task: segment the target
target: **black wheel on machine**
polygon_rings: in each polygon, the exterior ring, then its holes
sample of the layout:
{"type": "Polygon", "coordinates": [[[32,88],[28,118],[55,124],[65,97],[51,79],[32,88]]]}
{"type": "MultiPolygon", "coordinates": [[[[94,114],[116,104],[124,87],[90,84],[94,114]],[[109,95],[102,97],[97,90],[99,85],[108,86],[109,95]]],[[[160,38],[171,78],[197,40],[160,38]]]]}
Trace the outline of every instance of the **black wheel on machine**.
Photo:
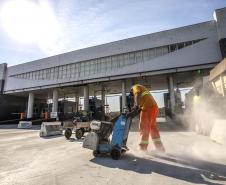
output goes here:
{"type": "Polygon", "coordinates": [[[95,157],[99,157],[100,156],[100,152],[98,150],[94,150],[93,153],[94,158],[95,157]]]}
{"type": "Polygon", "coordinates": [[[117,149],[118,148],[113,148],[111,151],[111,155],[112,159],[117,160],[119,160],[121,157],[121,150],[117,149]]]}
{"type": "Polygon", "coordinates": [[[70,138],[72,134],[72,130],[70,129],[66,129],[64,134],[66,138],[66,139],[70,139],[70,138]]]}
{"type": "Polygon", "coordinates": [[[85,132],[81,129],[77,129],[75,134],[77,139],[81,139],[83,137],[84,133],[85,132]]]}

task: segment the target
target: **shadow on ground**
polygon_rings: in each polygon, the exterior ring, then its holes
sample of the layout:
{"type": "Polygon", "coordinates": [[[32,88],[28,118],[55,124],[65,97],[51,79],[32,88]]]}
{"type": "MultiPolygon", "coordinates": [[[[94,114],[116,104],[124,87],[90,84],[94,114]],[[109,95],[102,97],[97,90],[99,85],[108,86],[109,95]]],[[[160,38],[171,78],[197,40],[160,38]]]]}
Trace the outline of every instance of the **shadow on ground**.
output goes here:
{"type": "Polygon", "coordinates": [[[21,129],[17,128],[19,126],[16,124],[7,124],[9,125],[5,124],[0,124],[0,129],[11,129],[26,130],[40,130],[41,129],[41,125],[33,125],[32,128],[21,129]]]}
{"type": "Polygon", "coordinates": [[[70,142],[74,142],[83,143],[84,139],[85,138],[80,139],[73,138],[67,139],[66,140],[70,142]]]}
{"type": "Polygon", "coordinates": [[[55,135],[53,136],[49,136],[41,137],[39,138],[46,139],[52,139],[56,138],[63,137],[63,135],[55,135]]]}
{"type": "MultiPolygon", "coordinates": [[[[215,163],[202,160],[198,159],[195,159],[188,156],[184,156],[168,154],[167,156],[159,155],[154,155],[154,157],[168,161],[177,163],[194,167],[198,169],[205,170],[203,171],[211,172],[213,178],[217,176],[223,176],[222,180],[226,181],[226,169],[226,165],[222,164],[215,163]],[[224,175],[225,177],[223,177],[224,175]]],[[[212,179],[215,180],[220,180],[218,179],[212,179]]]]}
{"type": "MultiPolygon", "coordinates": [[[[160,162],[155,160],[137,157],[132,155],[126,155],[120,160],[114,161],[110,158],[103,157],[95,158],[91,159],[91,162],[111,168],[118,168],[124,170],[128,170],[136,172],[136,173],[147,174],[155,173],[185,181],[192,183],[201,184],[218,185],[222,185],[226,183],[226,177],[218,175],[218,174],[212,172],[201,168],[202,169],[192,168],[191,166],[187,167],[178,166],[178,162],[180,165],[180,161],[176,161],[177,165],[169,164],[164,162],[160,162]],[[210,182],[214,180],[217,180],[217,182],[210,182]]],[[[225,168],[225,166],[219,166],[223,171],[225,168]]],[[[165,159],[166,161],[170,161],[169,159],[165,159]]]]}

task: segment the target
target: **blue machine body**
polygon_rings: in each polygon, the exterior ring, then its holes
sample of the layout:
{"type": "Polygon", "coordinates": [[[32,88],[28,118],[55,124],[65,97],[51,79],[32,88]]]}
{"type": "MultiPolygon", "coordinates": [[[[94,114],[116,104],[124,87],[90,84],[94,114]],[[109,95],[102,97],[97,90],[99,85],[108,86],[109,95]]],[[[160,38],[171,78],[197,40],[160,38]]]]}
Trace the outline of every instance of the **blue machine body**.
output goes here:
{"type": "Polygon", "coordinates": [[[102,153],[109,153],[111,150],[111,145],[108,143],[101,143],[100,145],[99,143],[97,150],[101,152],[102,153]]]}
{"type": "Polygon", "coordinates": [[[107,153],[111,152],[112,148],[117,148],[121,150],[124,146],[125,148],[126,141],[128,137],[129,130],[131,122],[131,119],[129,118],[127,119],[125,115],[122,114],[117,120],[114,125],[112,133],[112,137],[111,142],[105,143],[100,143],[98,146],[98,151],[100,151],[102,153],[107,153]]]}
{"type": "Polygon", "coordinates": [[[126,130],[127,126],[126,128],[127,121],[126,117],[123,115],[121,115],[116,122],[113,128],[113,132],[112,136],[111,145],[117,147],[121,147],[123,146],[123,142],[125,137],[124,137],[126,130]]]}

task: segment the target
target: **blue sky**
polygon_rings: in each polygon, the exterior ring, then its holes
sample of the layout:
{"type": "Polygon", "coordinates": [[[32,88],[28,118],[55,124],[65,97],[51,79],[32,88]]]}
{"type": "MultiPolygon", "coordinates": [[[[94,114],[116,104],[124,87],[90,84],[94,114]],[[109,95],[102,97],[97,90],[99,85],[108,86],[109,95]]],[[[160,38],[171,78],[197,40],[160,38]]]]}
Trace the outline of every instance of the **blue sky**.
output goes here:
{"type": "Polygon", "coordinates": [[[57,54],[104,43],[140,35],[145,34],[201,22],[213,19],[213,10],[219,8],[226,6],[226,0],[134,0],[46,0],[0,0],[0,43],[0,63],[6,62],[10,65],[14,65],[57,54]],[[38,7],[42,7],[47,15],[43,19],[38,20],[30,15],[29,8],[24,8],[16,5],[14,9],[6,8],[8,3],[18,1],[25,3],[28,1],[38,7]],[[29,29],[33,34],[29,36],[37,39],[23,43],[23,38],[26,38],[29,34],[29,29]],[[11,27],[5,28],[8,20],[2,13],[8,11],[7,16],[10,16],[11,27]],[[52,17],[44,24],[39,22],[46,21],[46,17],[52,17]],[[24,14],[26,18],[31,17],[31,19],[24,21],[24,14]],[[25,35],[17,34],[17,30],[22,32],[25,35]]]}

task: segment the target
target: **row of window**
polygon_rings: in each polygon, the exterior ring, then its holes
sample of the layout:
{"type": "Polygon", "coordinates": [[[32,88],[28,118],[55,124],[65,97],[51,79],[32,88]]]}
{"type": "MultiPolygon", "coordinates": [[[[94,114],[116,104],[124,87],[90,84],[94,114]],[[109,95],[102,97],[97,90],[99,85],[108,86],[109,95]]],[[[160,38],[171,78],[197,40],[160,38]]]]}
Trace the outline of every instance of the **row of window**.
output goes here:
{"type": "Polygon", "coordinates": [[[65,79],[75,79],[79,77],[90,76],[100,73],[105,72],[111,71],[122,67],[138,63],[141,63],[166,54],[181,49],[185,47],[193,44],[201,40],[195,40],[197,41],[192,41],[174,44],[155,48],[147,49],[139,51],[127,53],[96,59],[91,59],[93,60],[79,62],[66,65],[58,66],[46,69],[39,70],[20,74],[16,75],[13,75],[13,77],[21,78],[23,79],[42,80],[65,79]]]}

